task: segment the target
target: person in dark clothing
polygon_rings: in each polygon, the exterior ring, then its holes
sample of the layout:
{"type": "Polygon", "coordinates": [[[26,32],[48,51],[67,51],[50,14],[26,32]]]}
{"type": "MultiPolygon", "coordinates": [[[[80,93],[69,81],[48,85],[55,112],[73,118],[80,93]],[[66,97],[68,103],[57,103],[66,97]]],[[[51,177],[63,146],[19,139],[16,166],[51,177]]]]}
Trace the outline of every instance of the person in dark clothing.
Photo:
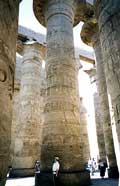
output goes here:
{"type": "Polygon", "coordinates": [[[37,177],[39,176],[40,172],[40,162],[37,160],[35,163],[35,186],[36,186],[37,182],[37,177]]]}
{"type": "Polygon", "coordinates": [[[104,178],[107,166],[107,165],[106,161],[100,160],[99,161],[99,166],[100,174],[101,178],[104,178]]]}

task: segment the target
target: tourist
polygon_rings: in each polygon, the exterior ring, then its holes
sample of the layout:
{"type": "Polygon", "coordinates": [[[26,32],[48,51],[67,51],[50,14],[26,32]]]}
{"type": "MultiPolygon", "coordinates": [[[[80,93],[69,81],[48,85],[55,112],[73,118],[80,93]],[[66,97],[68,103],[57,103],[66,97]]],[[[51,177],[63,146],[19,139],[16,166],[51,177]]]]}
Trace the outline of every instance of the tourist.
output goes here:
{"type": "Polygon", "coordinates": [[[52,167],[53,177],[54,186],[56,185],[58,175],[60,167],[59,158],[60,157],[55,157],[52,167]]]}
{"type": "Polygon", "coordinates": [[[95,159],[93,157],[92,159],[90,158],[88,162],[88,166],[92,176],[93,176],[96,169],[96,165],[97,167],[95,159]]]}
{"type": "Polygon", "coordinates": [[[107,166],[107,165],[106,161],[100,160],[99,159],[99,163],[98,167],[99,165],[100,174],[101,178],[104,178],[107,166]]]}
{"type": "Polygon", "coordinates": [[[38,175],[39,177],[40,171],[40,162],[37,160],[35,163],[35,184],[36,186],[38,175]]]}

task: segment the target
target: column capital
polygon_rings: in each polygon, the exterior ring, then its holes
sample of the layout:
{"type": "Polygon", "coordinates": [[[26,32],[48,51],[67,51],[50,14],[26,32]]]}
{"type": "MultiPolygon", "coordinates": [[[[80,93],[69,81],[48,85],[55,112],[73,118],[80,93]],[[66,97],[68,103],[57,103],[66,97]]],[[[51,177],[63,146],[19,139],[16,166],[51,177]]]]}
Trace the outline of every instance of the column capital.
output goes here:
{"type": "Polygon", "coordinates": [[[35,61],[35,62],[39,63],[43,62],[42,61],[45,57],[45,50],[46,50],[45,46],[44,46],[37,42],[31,41],[27,41],[29,42],[24,43],[23,48],[23,54],[22,52],[23,56],[23,63],[25,63],[29,61],[31,63],[35,61]]]}
{"type": "Polygon", "coordinates": [[[39,50],[39,52],[42,58],[44,59],[46,54],[46,46],[37,42],[33,41],[29,41],[24,43],[20,40],[18,38],[17,43],[17,48],[16,46],[17,50],[17,51],[22,57],[24,55],[25,51],[26,50],[30,49],[34,49],[39,50]]]}
{"type": "MultiPolygon", "coordinates": [[[[37,19],[42,25],[46,27],[45,16],[45,12],[47,8],[48,2],[50,3],[48,4],[57,3],[61,3],[70,4],[70,2],[73,7],[75,15],[74,16],[74,26],[75,26],[81,21],[85,21],[90,19],[94,17],[94,9],[92,5],[88,3],[85,2],[85,0],[74,0],[76,1],[70,0],[61,0],[57,1],[55,0],[51,0],[50,2],[47,0],[33,0],[33,7],[34,13],[37,19]]],[[[62,6],[61,8],[63,8],[62,6]]]]}
{"type": "Polygon", "coordinates": [[[90,46],[94,47],[94,44],[98,41],[99,37],[99,31],[97,22],[93,23],[95,22],[87,21],[89,22],[86,22],[83,26],[80,34],[81,36],[82,41],[86,44],[90,46]]]}

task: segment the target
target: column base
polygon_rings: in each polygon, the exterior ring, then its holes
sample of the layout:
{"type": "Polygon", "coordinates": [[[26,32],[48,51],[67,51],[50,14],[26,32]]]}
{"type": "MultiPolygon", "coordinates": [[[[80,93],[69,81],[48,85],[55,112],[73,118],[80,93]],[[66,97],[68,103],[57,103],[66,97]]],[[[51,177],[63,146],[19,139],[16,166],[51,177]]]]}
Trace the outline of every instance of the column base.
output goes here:
{"type": "Polygon", "coordinates": [[[117,167],[112,167],[108,168],[108,177],[110,178],[114,178],[118,179],[119,178],[119,174],[118,169],[117,167]]]}
{"type": "Polygon", "coordinates": [[[16,169],[13,168],[10,173],[9,177],[12,178],[25,177],[31,177],[35,175],[35,171],[34,168],[24,168],[18,169],[20,168],[16,169]]]}
{"type": "Polygon", "coordinates": [[[86,170],[85,171],[75,172],[76,173],[71,172],[67,173],[69,172],[60,172],[58,177],[57,177],[56,181],[54,179],[53,174],[49,173],[41,173],[36,175],[35,182],[35,186],[47,186],[49,185],[54,186],[52,185],[59,186],[86,186],[90,185],[91,181],[90,183],[90,172],[86,170]],[[54,185],[54,180],[56,183],[54,185]]]}

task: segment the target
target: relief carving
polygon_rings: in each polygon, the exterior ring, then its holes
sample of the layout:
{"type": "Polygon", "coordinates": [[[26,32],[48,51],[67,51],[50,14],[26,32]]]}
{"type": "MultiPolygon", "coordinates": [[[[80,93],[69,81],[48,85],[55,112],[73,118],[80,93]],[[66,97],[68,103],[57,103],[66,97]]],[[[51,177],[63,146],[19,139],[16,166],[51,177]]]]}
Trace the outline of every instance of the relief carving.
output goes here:
{"type": "Polygon", "coordinates": [[[5,71],[0,69],[0,80],[1,82],[5,82],[7,78],[6,72],[5,71]]]}

